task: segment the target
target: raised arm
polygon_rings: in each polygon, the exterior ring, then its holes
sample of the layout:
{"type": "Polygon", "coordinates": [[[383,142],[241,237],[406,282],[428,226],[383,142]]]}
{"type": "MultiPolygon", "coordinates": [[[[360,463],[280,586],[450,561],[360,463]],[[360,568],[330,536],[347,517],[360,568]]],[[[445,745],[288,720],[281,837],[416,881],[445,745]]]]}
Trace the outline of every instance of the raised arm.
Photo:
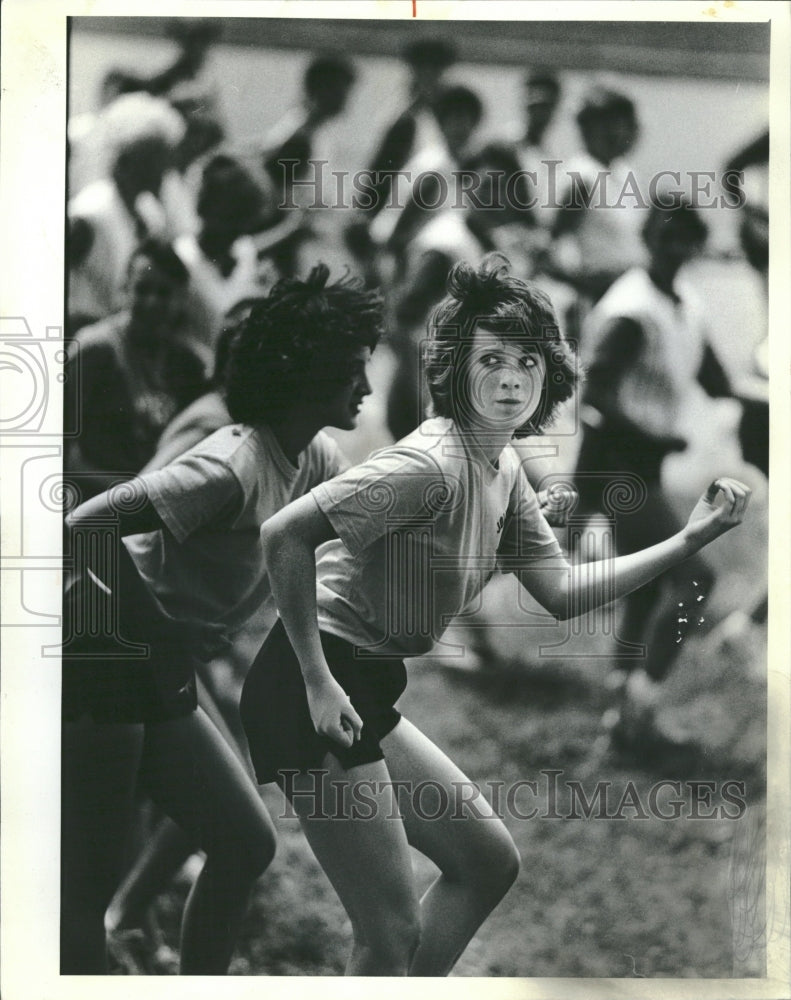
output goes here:
{"type": "Polygon", "coordinates": [[[742,522],[751,491],[741,483],[732,479],[721,478],[713,482],[694,508],[686,525],[681,531],[660,543],[635,553],[572,567],[565,559],[554,557],[516,571],[521,583],[542,606],[561,621],[582,615],[607,602],[624,597],[699,550],[720,535],[742,522]]]}
{"type": "Polygon", "coordinates": [[[347,747],[360,737],[362,722],[342,688],[331,674],[321,644],[317,618],[315,550],[319,545],[336,537],[336,532],[311,495],[307,494],[285,507],[268,520],[261,528],[261,541],[272,589],[280,616],[300,664],[305,684],[311,717],[316,731],[347,747]]]}

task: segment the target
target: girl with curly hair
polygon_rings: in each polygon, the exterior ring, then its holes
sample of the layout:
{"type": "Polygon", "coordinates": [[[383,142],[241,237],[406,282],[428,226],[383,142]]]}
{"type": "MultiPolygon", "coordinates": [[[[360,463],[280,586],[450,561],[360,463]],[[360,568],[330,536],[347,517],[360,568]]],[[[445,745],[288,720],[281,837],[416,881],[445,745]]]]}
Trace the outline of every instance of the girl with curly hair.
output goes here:
{"type": "Polygon", "coordinates": [[[327,286],[328,269],[319,264],[305,281],[285,280],[251,306],[229,348],[225,399],[234,424],[224,427],[165,467],[86,501],[69,515],[67,545],[75,565],[64,606],[63,688],[61,972],[105,973],[104,913],[121,874],[124,843],[136,781],[208,855],[187,901],[182,928],[181,973],[218,974],[226,972],[252,884],[274,854],[274,829],[252,780],[196,701],[194,662],[207,659],[271,599],[258,529],[271,514],[345,467],[339,451],[321,427],[354,428],[363,398],[371,392],[365,367],[381,332],[382,304],[379,295],[347,280],[327,286]]]}
{"type": "Polygon", "coordinates": [[[430,317],[426,372],[436,414],[407,437],[284,508],[262,527],[261,540],[280,617],[250,671],[243,690],[241,712],[259,782],[278,781],[299,816],[311,846],[346,907],[355,937],[347,974],[436,976],[448,974],[466,945],[515,880],[520,859],[506,827],[478,789],[451,760],[393,707],[406,686],[405,660],[428,652],[441,637],[451,617],[473,602],[496,570],[515,572],[526,589],[556,618],[567,618],[595,607],[604,596],[626,594],[741,521],[750,491],[734,480],[718,480],[696,507],[684,530],[653,548],[573,573],[540,509],[511,442],[513,437],[540,430],[575,387],[573,355],[559,333],[550,300],[537,288],[510,276],[501,255],[490,255],[477,271],[462,262],[451,269],[447,295],[430,317]],[[408,845],[435,862],[440,874],[419,901],[408,845]],[[315,549],[327,542],[317,563],[315,549]]]}

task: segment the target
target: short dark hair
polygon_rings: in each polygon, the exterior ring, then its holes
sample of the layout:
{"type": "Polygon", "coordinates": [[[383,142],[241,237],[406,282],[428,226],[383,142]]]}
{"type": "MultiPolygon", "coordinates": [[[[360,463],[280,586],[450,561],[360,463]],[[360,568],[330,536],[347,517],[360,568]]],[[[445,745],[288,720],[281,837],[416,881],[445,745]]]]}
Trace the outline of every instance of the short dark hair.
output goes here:
{"type": "Polygon", "coordinates": [[[266,178],[253,164],[243,162],[240,158],[224,151],[215,154],[209,158],[203,167],[196,202],[196,210],[199,217],[204,218],[212,209],[221,211],[230,228],[252,233],[263,226],[263,220],[270,214],[269,195],[266,178]]]}
{"type": "Polygon", "coordinates": [[[435,100],[433,107],[436,117],[440,120],[456,112],[466,113],[478,123],[483,116],[483,103],[477,94],[471,89],[461,85],[455,85],[444,88],[435,100]]]}
{"type": "Polygon", "coordinates": [[[185,287],[189,281],[189,273],[183,262],[170,244],[156,237],[147,237],[136,245],[129,257],[128,266],[128,272],[131,273],[133,263],[139,258],[145,258],[177,284],[185,287]]]}
{"type": "Polygon", "coordinates": [[[304,80],[305,91],[311,96],[317,95],[327,83],[344,83],[350,86],[356,78],[356,74],[351,62],[344,56],[333,53],[328,53],[314,57],[305,71],[304,80]]]}
{"type": "Polygon", "coordinates": [[[446,69],[456,61],[456,51],[453,45],[441,38],[423,38],[411,42],[404,46],[402,52],[405,62],[413,68],[420,68],[424,67],[433,68],[439,72],[446,69]]]}
{"type": "Polygon", "coordinates": [[[595,86],[587,93],[575,119],[583,133],[589,125],[606,117],[613,116],[619,116],[630,119],[636,123],[637,119],[635,104],[629,97],[622,93],[602,86],[595,86]]]}
{"type": "Polygon", "coordinates": [[[557,318],[550,299],[540,288],[508,274],[510,262],[500,252],[486,255],[477,269],[465,262],[456,262],[449,274],[447,284],[448,295],[435,308],[427,323],[429,337],[424,353],[425,372],[435,415],[459,419],[458,396],[465,391],[468,359],[476,326],[513,339],[519,343],[541,351],[546,370],[539,407],[529,420],[515,431],[516,438],[538,433],[554,418],[560,404],[571,396],[580,378],[574,353],[558,328],[557,318]]]}
{"type": "Polygon", "coordinates": [[[669,226],[676,230],[683,229],[688,233],[691,241],[702,246],[706,241],[708,234],[708,227],[700,213],[688,198],[677,192],[669,192],[662,197],[661,203],[653,203],[643,226],[642,233],[644,241],[648,240],[657,228],[669,226]]]}
{"type": "Polygon", "coordinates": [[[230,345],[226,376],[226,402],[233,420],[249,424],[265,423],[281,415],[286,407],[296,399],[313,398],[342,384],[348,377],[350,357],[362,347],[374,348],[383,330],[383,301],[378,291],[365,289],[361,281],[348,277],[328,286],[329,269],[323,264],[317,264],[304,282],[293,278],[280,280],[265,298],[253,302],[230,345]]]}

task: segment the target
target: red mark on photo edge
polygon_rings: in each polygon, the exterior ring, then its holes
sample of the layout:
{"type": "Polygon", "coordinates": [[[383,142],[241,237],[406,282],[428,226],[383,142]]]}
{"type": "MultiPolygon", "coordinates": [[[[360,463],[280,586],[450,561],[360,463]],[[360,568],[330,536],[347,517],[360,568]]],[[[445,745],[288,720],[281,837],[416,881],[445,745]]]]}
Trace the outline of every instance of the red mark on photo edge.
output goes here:
{"type": "Polygon", "coordinates": [[[412,0],[412,16],[415,17],[417,16],[417,0],[412,0]]]}

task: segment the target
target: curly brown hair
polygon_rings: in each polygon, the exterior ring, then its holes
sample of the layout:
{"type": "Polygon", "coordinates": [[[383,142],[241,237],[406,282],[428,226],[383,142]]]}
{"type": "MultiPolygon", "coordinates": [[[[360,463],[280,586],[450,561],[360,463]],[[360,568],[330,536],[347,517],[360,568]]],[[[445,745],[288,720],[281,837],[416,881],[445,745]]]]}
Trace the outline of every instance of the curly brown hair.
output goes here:
{"type": "Polygon", "coordinates": [[[464,412],[458,404],[466,391],[468,361],[476,326],[503,336],[541,353],[546,370],[539,406],[528,421],[515,430],[515,438],[539,433],[551,423],[561,403],[571,397],[581,377],[575,354],[559,329],[556,315],[549,297],[538,287],[508,274],[510,263],[500,252],[486,255],[477,269],[463,261],[456,263],[449,273],[447,284],[448,295],[433,310],[427,325],[429,339],[424,348],[424,368],[435,415],[459,420],[464,412]]]}

